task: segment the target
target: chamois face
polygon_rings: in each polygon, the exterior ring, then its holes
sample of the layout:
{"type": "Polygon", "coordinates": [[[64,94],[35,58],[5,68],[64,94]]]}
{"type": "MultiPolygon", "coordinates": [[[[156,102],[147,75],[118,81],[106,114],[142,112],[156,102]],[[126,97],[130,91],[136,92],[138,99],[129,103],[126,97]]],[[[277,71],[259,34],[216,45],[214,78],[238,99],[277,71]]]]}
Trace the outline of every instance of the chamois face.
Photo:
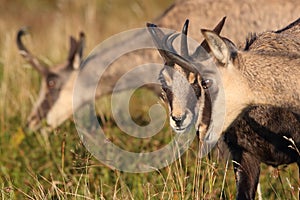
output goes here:
{"type": "Polygon", "coordinates": [[[49,111],[57,100],[59,96],[59,91],[60,91],[63,84],[58,74],[54,73],[50,73],[46,76],[42,76],[41,86],[37,102],[34,106],[34,108],[28,118],[27,126],[31,129],[35,129],[39,127],[40,123],[47,115],[49,111]]]}
{"type": "Polygon", "coordinates": [[[28,51],[24,45],[21,40],[22,36],[26,34],[26,29],[20,29],[17,35],[17,45],[19,49],[20,54],[38,71],[42,78],[41,83],[39,94],[38,98],[28,118],[27,125],[30,129],[35,130],[41,127],[42,121],[45,120],[47,125],[55,127],[58,121],[66,120],[57,114],[61,113],[58,111],[67,111],[72,109],[72,93],[73,87],[70,87],[75,80],[73,74],[77,73],[79,66],[81,62],[82,54],[84,43],[84,34],[80,32],[80,40],[76,41],[72,36],[70,39],[70,46],[69,55],[67,61],[63,64],[53,67],[49,68],[45,66],[35,57],[28,51]],[[62,93],[66,93],[66,89],[70,93],[69,97],[63,96],[62,93]],[[58,102],[66,102],[64,105],[60,103],[60,108],[57,108],[58,102]],[[56,105],[55,111],[54,113],[53,109],[56,105]]]}
{"type": "MultiPolygon", "coordinates": [[[[27,125],[29,129],[35,130],[41,127],[43,120],[45,120],[46,125],[48,125],[52,126],[52,124],[47,121],[47,118],[50,112],[52,111],[53,107],[61,97],[60,95],[63,90],[66,83],[70,81],[70,77],[73,72],[73,70],[69,69],[61,69],[56,71],[54,70],[50,71],[49,70],[47,74],[42,76],[41,84],[38,99],[35,104],[27,120],[27,125]]],[[[60,108],[63,109],[67,109],[65,106],[64,108],[60,108]]]]}
{"type": "Polygon", "coordinates": [[[182,133],[187,131],[194,125],[197,120],[200,106],[198,105],[201,101],[200,100],[203,96],[204,92],[200,82],[200,76],[192,72],[185,70],[178,65],[171,67],[166,65],[161,71],[159,79],[161,83],[165,98],[168,102],[170,114],[170,125],[174,131],[178,133],[182,133]]]}
{"type": "MultiPolygon", "coordinates": [[[[211,116],[214,111],[213,109],[217,109],[220,101],[218,100],[219,90],[217,77],[215,72],[208,63],[213,63],[209,55],[205,50],[207,43],[203,42],[192,55],[189,55],[188,48],[187,33],[188,21],[186,21],[181,34],[181,44],[180,53],[176,52],[172,44],[178,34],[172,34],[166,35],[158,28],[152,24],[148,24],[148,29],[152,37],[154,42],[157,46],[160,53],[165,61],[165,65],[159,77],[167,101],[169,105],[170,115],[170,125],[177,133],[182,133],[187,131],[194,125],[197,133],[204,133],[201,137],[206,133],[207,129],[211,122],[211,116]]],[[[214,30],[219,33],[224,23],[225,17],[219,24],[218,24],[214,30]]]]}

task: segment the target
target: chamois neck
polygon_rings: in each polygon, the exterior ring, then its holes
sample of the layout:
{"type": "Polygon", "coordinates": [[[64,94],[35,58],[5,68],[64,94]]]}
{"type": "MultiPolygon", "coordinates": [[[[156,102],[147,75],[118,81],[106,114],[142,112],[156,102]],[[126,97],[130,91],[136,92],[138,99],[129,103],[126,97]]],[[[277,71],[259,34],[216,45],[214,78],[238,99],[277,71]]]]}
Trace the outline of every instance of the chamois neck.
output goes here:
{"type": "Polygon", "coordinates": [[[219,68],[221,73],[223,86],[225,95],[225,102],[226,114],[223,129],[224,132],[240,114],[251,104],[253,104],[254,96],[247,80],[243,75],[239,69],[230,64],[230,65],[224,68],[223,67],[219,68]]]}

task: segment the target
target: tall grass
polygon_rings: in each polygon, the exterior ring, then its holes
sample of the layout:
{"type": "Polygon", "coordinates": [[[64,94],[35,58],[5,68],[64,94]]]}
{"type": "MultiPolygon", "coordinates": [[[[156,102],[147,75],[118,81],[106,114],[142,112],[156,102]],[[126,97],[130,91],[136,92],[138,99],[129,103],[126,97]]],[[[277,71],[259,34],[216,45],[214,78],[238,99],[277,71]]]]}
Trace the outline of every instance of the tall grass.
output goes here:
{"type": "MultiPolygon", "coordinates": [[[[24,39],[30,50],[45,63],[51,65],[58,63],[66,58],[70,34],[76,36],[82,29],[86,32],[87,38],[86,53],[90,51],[94,46],[112,34],[131,28],[144,26],[145,22],[151,20],[165,9],[172,1],[166,1],[154,0],[150,1],[132,0],[94,0],[84,1],[58,0],[54,1],[50,0],[39,1],[35,0],[21,1],[0,0],[0,17],[0,187],[0,199],[151,199],[234,199],[235,191],[235,181],[231,163],[226,157],[220,160],[217,149],[211,156],[200,159],[196,157],[198,144],[196,140],[179,160],[162,169],[158,169],[152,172],[141,174],[126,173],[110,169],[94,158],[85,148],[77,135],[76,130],[72,121],[68,121],[59,128],[51,132],[34,132],[24,129],[26,119],[36,98],[39,87],[40,78],[36,71],[25,62],[18,53],[15,42],[16,32],[21,26],[29,26],[32,34],[24,39]]],[[[129,138],[123,134],[115,125],[109,110],[109,97],[103,97],[98,107],[103,117],[103,125],[108,137],[112,138],[115,144],[133,151],[144,149],[149,151],[157,149],[164,145],[173,137],[173,133],[165,126],[163,133],[150,139],[140,140],[129,138]]],[[[297,186],[296,165],[287,168],[281,167],[278,171],[263,165],[261,181],[262,196],[266,199],[296,199],[297,186]]],[[[133,105],[150,104],[157,100],[145,91],[140,91],[143,95],[137,93],[133,101],[132,108],[137,120],[147,120],[147,115],[133,105]]]]}

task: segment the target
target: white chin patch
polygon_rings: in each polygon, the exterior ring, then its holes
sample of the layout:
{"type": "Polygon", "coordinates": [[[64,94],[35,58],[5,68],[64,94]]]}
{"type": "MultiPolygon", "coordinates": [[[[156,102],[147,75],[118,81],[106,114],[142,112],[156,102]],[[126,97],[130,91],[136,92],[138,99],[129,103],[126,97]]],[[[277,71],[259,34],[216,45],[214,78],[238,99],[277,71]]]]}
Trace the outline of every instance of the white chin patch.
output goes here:
{"type": "Polygon", "coordinates": [[[181,128],[175,127],[176,128],[172,127],[172,128],[177,134],[181,134],[186,133],[191,129],[189,127],[185,128],[181,128]]]}
{"type": "Polygon", "coordinates": [[[179,133],[184,133],[186,129],[184,128],[180,128],[172,127],[172,128],[175,132],[181,134],[179,133]]]}

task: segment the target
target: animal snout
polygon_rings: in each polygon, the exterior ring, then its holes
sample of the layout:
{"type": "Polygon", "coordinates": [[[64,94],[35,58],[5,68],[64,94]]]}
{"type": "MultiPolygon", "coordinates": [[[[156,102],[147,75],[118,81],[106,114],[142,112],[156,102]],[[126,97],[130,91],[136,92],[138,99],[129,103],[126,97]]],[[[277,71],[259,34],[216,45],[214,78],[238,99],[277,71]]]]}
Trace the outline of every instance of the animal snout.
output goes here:
{"type": "Polygon", "coordinates": [[[175,132],[179,133],[183,133],[187,131],[188,131],[192,124],[193,120],[193,113],[188,109],[184,111],[186,112],[171,112],[170,117],[170,125],[175,132]]]}
{"type": "Polygon", "coordinates": [[[186,113],[180,116],[171,116],[172,120],[174,120],[175,123],[177,127],[180,127],[185,119],[186,119],[186,113]]]}

